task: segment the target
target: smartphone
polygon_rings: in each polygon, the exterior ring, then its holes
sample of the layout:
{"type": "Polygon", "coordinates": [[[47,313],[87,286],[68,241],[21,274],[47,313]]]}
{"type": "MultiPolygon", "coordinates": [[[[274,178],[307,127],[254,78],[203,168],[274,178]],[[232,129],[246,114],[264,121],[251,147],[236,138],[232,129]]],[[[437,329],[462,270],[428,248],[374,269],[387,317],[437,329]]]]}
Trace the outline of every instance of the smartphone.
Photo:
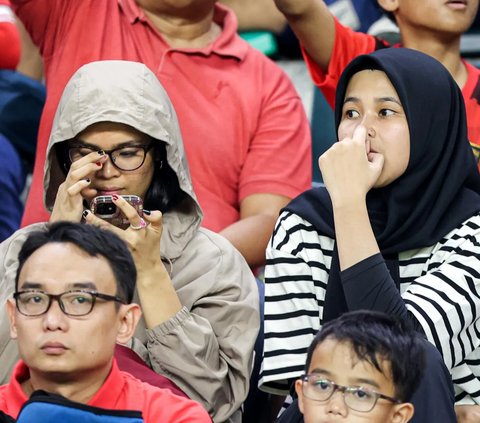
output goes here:
{"type": "MultiPolygon", "coordinates": [[[[126,229],[130,224],[130,223],[122,211],[114,204],[112,196],[108,195],[95,197],[91,202],[90,209],[93,214],[119,228],[126,229]]],[[[133,195],[122,195],[121,197],[123,198],[131,205],[135,208],[141,218],[143,215],[143,203],[140,197],[133,195]]]]}

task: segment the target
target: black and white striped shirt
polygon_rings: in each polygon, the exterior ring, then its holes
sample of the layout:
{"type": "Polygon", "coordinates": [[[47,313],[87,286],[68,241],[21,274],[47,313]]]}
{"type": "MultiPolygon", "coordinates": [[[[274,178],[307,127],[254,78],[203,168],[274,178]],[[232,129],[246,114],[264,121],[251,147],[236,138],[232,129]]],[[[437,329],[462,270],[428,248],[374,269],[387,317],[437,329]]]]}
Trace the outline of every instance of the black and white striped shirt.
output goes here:
{"type": "MultiPolygon", "coordinates": [[[[476,215],[448,234],[435,246],[404,252],[399,255],[400,292],[407,308],[420,323],[429,341],[436,345],[453,377],[458,404],[480,404],[480,215],[476,215]]],[[[287,380],[297,378],[303,373],[308,348],[322,324],[323,307],[335,240],[320,235],[310,223],[290,212],[283,212],[279,219],[273,237],[267,249],[267,265],[265,271],[265,330],[264,355],[260,378],[261,389],[280,394],[288,394],[287,380]]]]}

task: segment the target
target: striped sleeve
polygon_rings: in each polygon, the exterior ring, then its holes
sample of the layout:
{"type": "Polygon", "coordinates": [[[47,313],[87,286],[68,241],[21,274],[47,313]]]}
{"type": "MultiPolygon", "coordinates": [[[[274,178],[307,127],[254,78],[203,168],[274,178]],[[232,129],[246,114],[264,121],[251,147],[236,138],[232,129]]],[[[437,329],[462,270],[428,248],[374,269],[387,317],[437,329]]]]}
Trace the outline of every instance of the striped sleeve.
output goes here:
{"type": "Polygon", "coordinates": [[[479,319],[480,311],[480,217],[476,216],[456,230],[454,236],[448,237],[439,244],[431,258],[428,272],[414,280],[403,294],[403,298],[409,311],[413,313],[420,323],[427,337],[440,351],[447,366],[451,371],[455,384],[471,395],[475,399],[475,393],[480,402],[480,381],[470,372],[466,371],[465,362],[480,345],[479,319]]]}
{"type": "Polygon", "coordinates": [[[265,271],[265,323],[264,352],[259,385],[263,390],[279,394],[287,394],[289,388],[287,380],[298,377],[303,373],[307,350],[315,335],[320,328],[326,286],[331,260],[334,240],[320,236],[312,225],[295,214],[284,212],[279,218],[272,238],[267,249],[267,263],[265,271]]]}

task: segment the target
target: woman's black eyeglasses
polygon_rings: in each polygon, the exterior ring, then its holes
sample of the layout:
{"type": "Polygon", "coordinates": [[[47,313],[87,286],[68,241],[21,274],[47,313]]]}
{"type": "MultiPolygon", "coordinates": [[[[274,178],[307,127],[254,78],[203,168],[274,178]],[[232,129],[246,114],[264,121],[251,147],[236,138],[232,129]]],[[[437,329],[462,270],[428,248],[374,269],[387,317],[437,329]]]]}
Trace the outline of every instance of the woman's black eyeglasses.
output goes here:
{"type": "MultiPolygon", "coordinates": [[[[103,150],[110,158],[113,165],[119,169],[125,171],[134,171],[141,167],[144,163],[148,152],[154,145],[154,143],[147,145],[137,145],[119,148],[112,150],[103,150]]],[[[72,146],[68,148],[68,156],[71,164],[79,160],[89,154],[95,151],[100,151],[99,149],[83,146],[72,146]]]]}

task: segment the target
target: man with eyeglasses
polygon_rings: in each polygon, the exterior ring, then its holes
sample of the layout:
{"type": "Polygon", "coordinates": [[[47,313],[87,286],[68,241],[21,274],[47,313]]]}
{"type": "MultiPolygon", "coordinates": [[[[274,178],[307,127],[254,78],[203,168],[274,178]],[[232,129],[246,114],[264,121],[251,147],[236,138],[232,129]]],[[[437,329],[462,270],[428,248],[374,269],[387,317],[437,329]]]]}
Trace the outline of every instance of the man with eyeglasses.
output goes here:
{"type": "Polygon", "coordinates": [[[22,406],[34,391],[41,390],[61,395],[70,400],[96,407],[115,410],[140,410],[146,423],[211,422],[209,415],[198,403],[142,382],[119,370],[113,356],[116,343],[125,344],[132,336],[141,315],[140,307],[132,302],[137,275],[133,258],[122,240],[114,234],[93,226],[58,221],[46,231],[31,233],[19,251],[19,265],[16,277],[16,291],[7,305],[11,337],[17,340],[21,360],[15,367],[10,383],[0,388],[0,410],[16,419],[22,406]]]}
{"type": "MultiPolygon", "coordinates": [[[[408,329],[397,319],[386,314],[369,311],[361,311],[346,314],[324,325],[309,347],[305,369],[306,374],[296,381],[295,390],[298,396],[298,405],[305,423],[328,423],[332,422],[353,423],[393,423],[422,422],[422,416],[418,415],[412,420],[415,410],[411,401],[423,381],[435,385],[435,381],[430,374],[439,372],[434,368],[437,351],[418,334],[408,329]]],[[[297,407],[291,405],[280,418],[277,423],[298,423],[302,419],[291,411],[297,407]]],[[[435,402],[435,387],[431,385],[429,397],[424,397],[424,401],[430,404],[435,402]]],[[[452,388],[452,416],[446,416],[442,423],[454,421],[452,388]]]]}

